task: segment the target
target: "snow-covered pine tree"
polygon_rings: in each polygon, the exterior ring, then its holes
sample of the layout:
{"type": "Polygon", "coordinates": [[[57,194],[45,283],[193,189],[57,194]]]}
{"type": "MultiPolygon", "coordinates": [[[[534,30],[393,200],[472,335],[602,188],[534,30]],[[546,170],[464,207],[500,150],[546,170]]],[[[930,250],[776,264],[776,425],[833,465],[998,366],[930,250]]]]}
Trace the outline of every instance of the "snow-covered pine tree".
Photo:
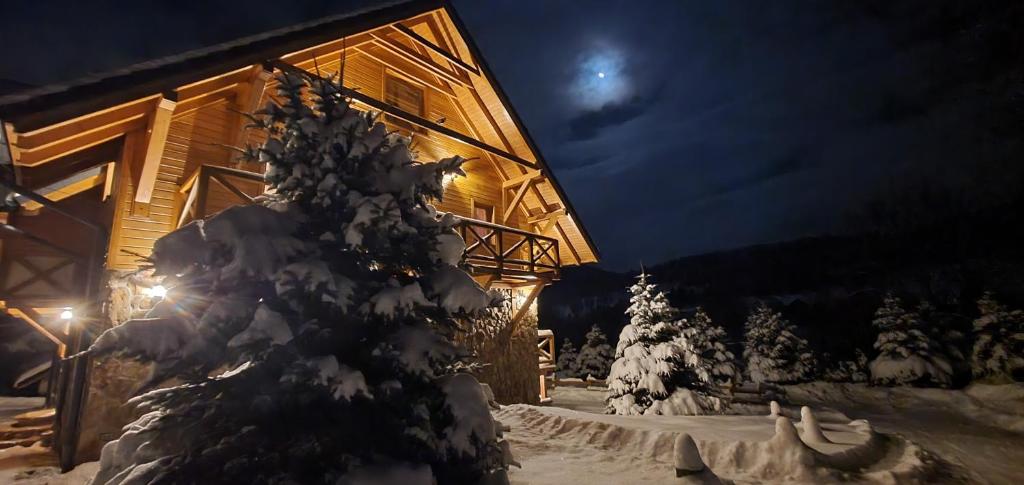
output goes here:
{"type": "Polygon", "coordinates": [[[556,364],[558,377],[574,378],[580,376],[579,367],[579,355],[574,344],[566,337],[559,351],[556,364]]]}
{"type": "Polygon", "coordinates": [[[869,364],[872,383],[884,385],[904,385],[909,384],[947,386],[951,383],[951,367],[938,346],[923,329],[919,316],[913,312],[905,312],[900,299],[890,294],[886,296],[881,307],[876,311],[873,323],[879,333],[874,346],[879,355],[869,364]]]}
{"type": "Polygon", "coordinates": [[[974,331],[975,341],[972,353],[972,373],[977,380],[983,378],[997,381],[1005,381],[1024,378],[1024,313],[1018,310],[1011,312],[997,302],[990,292],[986,292],[977,302],[980,315],[974,322],[974,331]]]}
{"type": "Polygon", "coordinates": [[[762,301],[748,317],[745,326],[745,346],[743,354],[746,366],[747,377],[753,382],[792,383],[808,381],[814,378],[817,368],[816,360],[806,341],[796,335],[794,326],[782,317],[781,313],[774,312],[762,301]]]}
{"type": "Polygon", "coordinates": [[[406,140],[351,106],[335,81],[285,75],[279,78],[279,104],[271,103],[255,118],[269,136],[262,146],[247,149],[247,158],[269,164],[266,180],[272,190],[255,205],[234,207],[187,225],[157,241],[151,258],[155,273],[164,276],[169,295],[151,311],[148,319],[129,321],[102,334],[88,352],[95,355],[116,352],[156,363],[143,391],[172,377],[181,384],[140,394],[132,401],[147,412],[104,448],[95,484],[204,483],[467,483],[507,481],[508,447],[500,440],[483,391],[474,377],[460,370],[465,354],[451,340],[460,323],[497,302],[460,267],[465,244],[453,230],[454,216],[435,212],[428,200],[441,198],[443,174],[461,172],[462,159],[456,157],[433,163],[414,163],[406,140]]]}
{"type": "Polygon", "coordinates": [[[686,362],[693,370],[701,381],[711,388],[726,384],[735,380],[737,374],[734,355],[727,349],[724,342],[728,336],[721,326],[715,326],[703,308],[698,307],[692,319],[682,321],[679,342],[684,351],[686,362]]]}
{"type": "Polygon", "coordinates": [[[585,379],[589,376],[598,379],[604,379],[608,374],[613,361],[614,355],[611,347],[607,342],[607,338],[597,325],[593,325],[586,335],[586,341],[580,350],[578,360],[579,376],[585,379]]]}
{"type": "Polygon", "coordinates": [[[611,367],[608,379],[608,393],[606,399],[606,412],[610,414],[633,415],[643,414],[653,403],[669,396],[681,382],[681,376],[684,365],[679,355],[680,351],[674,341],[677,331],[675,324],[677,312],[669,303],[665,294],[649,281],[646,272],[638,276],[638,282],[631,287],[630,306],[625,310],[631,321],[621,331],[615,353],[615,361],[611,367]]]}

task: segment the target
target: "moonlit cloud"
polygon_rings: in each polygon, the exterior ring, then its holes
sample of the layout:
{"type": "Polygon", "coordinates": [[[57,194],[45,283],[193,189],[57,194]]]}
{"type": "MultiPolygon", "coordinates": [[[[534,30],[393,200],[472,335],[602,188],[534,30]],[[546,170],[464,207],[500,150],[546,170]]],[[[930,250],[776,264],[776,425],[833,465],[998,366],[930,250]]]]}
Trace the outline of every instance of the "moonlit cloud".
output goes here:
{"type": "Polygon", "coordinates": [[[574,81],[570,89],[572,97],[578,107],[589,110],[595,110],[609,104],[613,104],[629,98],[632,94],[624,55],[619,49],[605,42],[601,42],[594,45],[580,56],[577,65],[574,81]]]}

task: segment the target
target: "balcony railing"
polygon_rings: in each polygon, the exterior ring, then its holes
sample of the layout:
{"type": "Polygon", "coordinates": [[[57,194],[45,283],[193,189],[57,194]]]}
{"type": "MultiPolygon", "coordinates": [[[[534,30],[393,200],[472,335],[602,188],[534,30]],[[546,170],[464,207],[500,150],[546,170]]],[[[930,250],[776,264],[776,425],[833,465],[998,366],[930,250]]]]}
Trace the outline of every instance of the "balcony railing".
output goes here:
{"type": "Polygon", "coordinates": [[[466,242],[466,259],[472,272],[480,274],[493,274],[501,277],[548,276],[554,278],[558,276],[560,265],[559,243],[557,239],[518,229],[469,218],[461,218],[455,229],[466,242]]]}
{"type": "MultiPolygon", "coordinates": [[[[553,238],[510,227],[464,217],[460,217],[455,229],[466,242],[466,260],[473,274],[490,274],[500,279],[525,279],[536,277],[557,278],[560,267],[559,241],[553,238]]],[[[178,227],[191,220],[200,219],[233,205],[253,203],[254,198],[264,191],[264,180],[261,174],[231,168],[202,165],[185,181],[180,190],[183,200],[177,220],[178,227]]]]}
{"type": "Polygon", "coordinates": [[[180,192],[184,197],[184,202],[177,220],[177,228],[190,220],[200,219],[231,206],[252,204],[255,197],[265,192],[264,179],[262,174],[220,166],[202,165],[181,185],[180,192]]]}

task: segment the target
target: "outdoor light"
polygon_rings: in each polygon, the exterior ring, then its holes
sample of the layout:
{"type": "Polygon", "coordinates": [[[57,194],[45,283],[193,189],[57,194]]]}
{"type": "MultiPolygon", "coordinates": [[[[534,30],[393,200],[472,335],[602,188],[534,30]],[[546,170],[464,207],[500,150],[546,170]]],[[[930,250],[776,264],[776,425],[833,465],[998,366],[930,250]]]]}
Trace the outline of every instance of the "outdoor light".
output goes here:
{"type": "Polygon", "coordinates": [[[145,290],[149,297],[156,298],[164,298],[167,293],[167,289],[162,285],[156,285],[145,290]]]}
{"type": "Polygon", "coordinates": [[[65,320],[70,320],[74,317],[72,310],[69,308],[65,308],[59,315],[60,319],[65,320]]]}
{"type": "Polygon", "coordinates": [[[445,173],[442,177],[442,187],[447,188],[459,175],[452,173],[445,173]]]}

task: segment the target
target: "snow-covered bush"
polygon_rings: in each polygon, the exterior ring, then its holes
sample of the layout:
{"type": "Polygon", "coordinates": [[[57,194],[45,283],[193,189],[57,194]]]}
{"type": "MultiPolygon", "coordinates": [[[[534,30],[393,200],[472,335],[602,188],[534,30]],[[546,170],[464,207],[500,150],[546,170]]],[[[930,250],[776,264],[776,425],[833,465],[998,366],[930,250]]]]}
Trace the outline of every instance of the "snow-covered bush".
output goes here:
{"type": "Polygon", "coordinates": [[[782,317],[781,313],[774,312],[763,302],[757,305],[745,322],[745,345],[743,355],[748,379],[753,382],[788,383],[804,382],[814,379],[817,369],[816,360],[806,341],[796,335],[796,328],[782,317]]]}
{"type": "Polygon", "coordinates": [[[738,378],[734,355],[724,346],[727,335],[722,327],[714,325],[709,316],[702,308],[698,307],[692,319],[682,321],[680,335],[677,341],[683,350],[687,365],[692,368],[700,380],[710,386],[720,386],[734,381],[738,378]]]}
{"type": "Polygon", "coordinates": [[[971,362],[974,377],[1000,381],[1024,378],[1024,313],[1019,310],[1010,311],[996,301],[991,293],[985,293],[977,302],[980,315],[974,322],[974,332],[975,342],[973,348],[971,362]]]}
{"type": "Polygon", "coordinates": [[[579,376],[584,379],[589,376],[598,379],[604,379],[608,374],[614,358],[613,351],[608,343],[605,335],[596,324],[585,335],[586,340],[579,353],[578,362],[579,376]]]}
{"type": "Polygon", "coordinates": [[[461,172],[462,159],[456,157],[433,163],[414,163],[406,139],[389,132],[369,115],[353,109],[332,80],[309,81],[289,75],[280,78],[277,99],[256,116],[256,125],[269,135],[264,145],[247,149],[248,160],[268,163],[266,180],[272,191],[250,206],[238,206],[185,226],[157,241],[151,258],[156,274],[165,276],[169,292],[146,319],[129,321],[102,334],[88,352],[95,354],[114,352],[155,362],[155,371],[142,390],[174,378],[181,384],[141,394],[132,401],[147,412],[104,448],[95,484],[202,483],[393,483],[473,483],[483,480],[502,480],[511,458],[477,379],[463,372],[465,353],[451,341],[460,324],[497,302],[494,295],[483,291],[460,266],[465,244],[453,229],[454,216],[437,213],[428,201],[442,197],[442,175],[461,172]]]}
{"type": "Polygon", "coordinates": [[[883,305],[876,311],[873,323],[879,333],[873,348],[879,353],[869,366],[872,383],[884,385],[924,385],[949,386],[951,382],[951,365],[942,354],[939,345],[932,340],[924,330],[918,313],[905,311],[899,298],[889,295],[884,298],[883,305]]]}
{"type": "Polygon", "coordinates": [[[668,302],[666,295],[648,280],[648,274],[640,274],[637,283],[630,288],[631,298],[626,314],[630,316],[630,322],[621,331],[607,382],[606,412],[610,414],[632,415],[656,413],[661,408],[652,406],[657,402],[670,397],[676,389],[687,389],[702,390],[706,387],[697,379],[692,369],[688,369],[683,356],[683,351],[677,343],[680,329],[677,319],[679,314],[668,302]]]}
{"type": "Polygon", "coordinates": [[[564,339],[557,358],[556,367],[556,372],[559,377],[572,378],[578,377],[580,373],[579,368],[579,355],[574,344],[568,338],[564,339]]]}
{"type": "MultiPolygon", "coordinates": [[[[854,360],[847,360],[830,362],[831,366],[821,375],[822,379],[829,382],[845,382],[862,383],[868,381],[868,359],[865,353],[859,349],[855,349],[855,356],[854,360]]],[[[827,361],[830,359],[823,359],[827,361]]]]}

